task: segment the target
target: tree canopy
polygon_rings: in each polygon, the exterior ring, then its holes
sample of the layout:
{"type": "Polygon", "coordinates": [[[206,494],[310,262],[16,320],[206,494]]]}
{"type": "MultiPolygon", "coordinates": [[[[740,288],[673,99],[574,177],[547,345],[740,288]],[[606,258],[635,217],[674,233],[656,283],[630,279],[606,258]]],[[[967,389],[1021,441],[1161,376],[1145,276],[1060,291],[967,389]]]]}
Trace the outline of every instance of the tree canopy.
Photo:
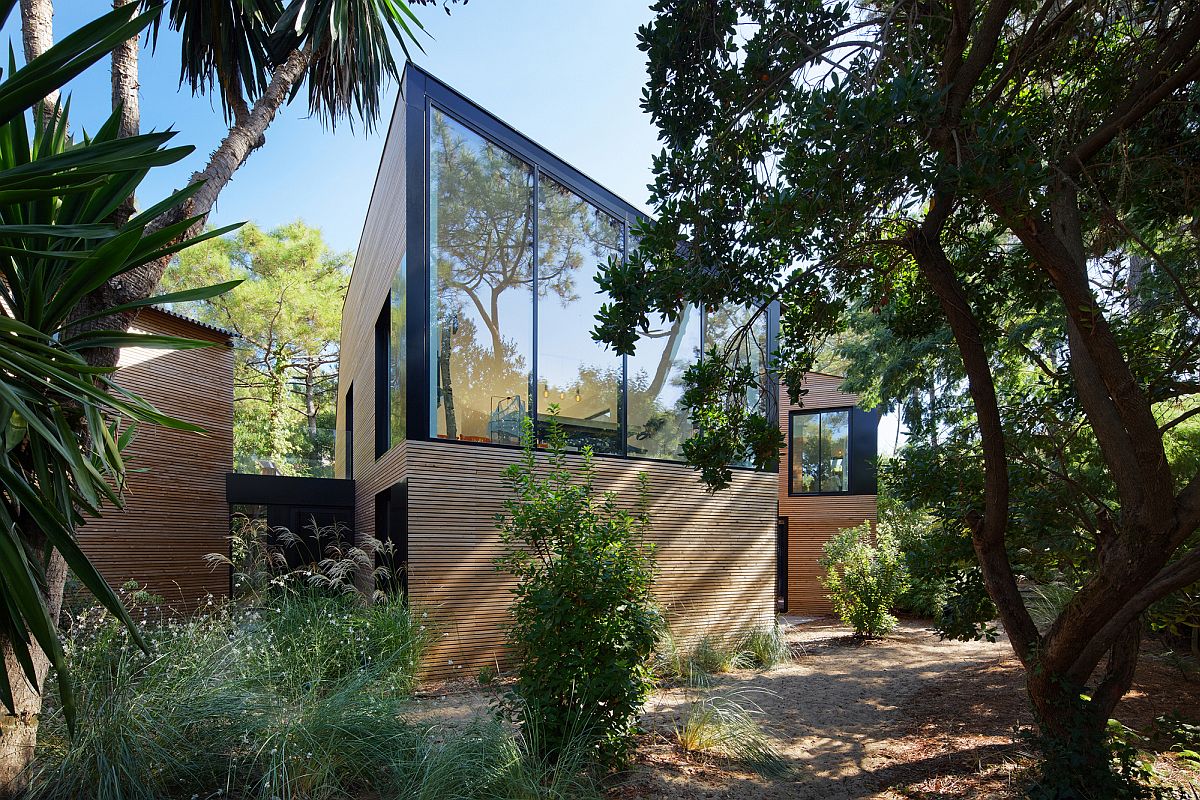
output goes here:
{"type": "MultiPolygon", "coordinates": [[[[1131,682],[1140,640],[1140,616],[1151,603],[1200,578],[1200,475],[1186,445],[1200,384],[1196,194],[1200,15],[1190,3],[1062,2],[761,2],[661,0],[639,39],[650,63],[644,102],[664,141],[652,189],[658,219],[643,230],[640,250],[624,264],[611,263],[602,282],[615,299],[602,313],[596,335],[628,353],[648,311],[675,315],[685,303],[782,301],[778,372],[794,394],[824,340],[844,330],[852,310],[878,328],[855,368],[883,401],[899,402],[932,388],[939,415],[928,420],[927,438],[956,420],[955,437],[931,453],[947,522],[969,537],[988,593],[1027,672],[1030,695],[1047,743],[1048,766],[1070,763],[1063,752],[1078,752],[1104,776],[1103,724],[1131,682]],[[1021,596],[1015,563],[1021,546],[1036,535],[1071,563],[1076,593],[1046,631],[1038,630],[1021,596]],[[1040,493],[1037,512],[1024,502],[1040,493]]],[[[711,428],[737,448],[769,446],[767,427],[717,421],[711,428]]],[[[746,375],[726,375],[723,392],[745,392],[746,375]]]]}
{"type": "Polygon", "coordinates": [[[213,239],[182,252],[163,277],[166,289],[243,280],[232,292],[187,306],[187,312],[202,321],[228,329],[235,334],[235,456],[239,469],[257,471],[267,461],[285,474],[331,475],[335,400],[341,315],[352,259],[350,254],[330,251],[318,229],[298,221],[267,231],[249,223],[231,237],[213,239]]]}

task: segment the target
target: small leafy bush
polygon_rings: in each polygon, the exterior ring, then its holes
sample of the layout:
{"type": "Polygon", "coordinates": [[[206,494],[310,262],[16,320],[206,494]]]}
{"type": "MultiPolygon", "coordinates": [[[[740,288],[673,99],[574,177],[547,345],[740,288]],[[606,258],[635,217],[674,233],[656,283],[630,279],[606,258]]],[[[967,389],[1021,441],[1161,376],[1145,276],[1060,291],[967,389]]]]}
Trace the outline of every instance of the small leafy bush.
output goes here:
{"type": "Polygon", "coordinates": [[[820,563],[825,573],[822,583],[829,591],[830,599],[838,616],[860,636],[875,637],[884,635],[894,628],[897,621],[890,611],[907,584],[907,573],[897,539],[885,526],[873,533],[869,522],[844,530],[827,542],[820,563]]]}
{"type": "Polygon", "coordinates": [[[547,458],[541,466],[531,421],[524,422],[522,460],[506,469],[503,478],[514,494],[497,520],[507,552],[496,566],[517,578],[508,639],[516,659],[517,695],[509,710],[520,717],[526,730],[538,732],[537,753],[553,758],[571,737],[591,738],[605,757],[619,757],[624,753],[637,716],[653,687],[650,659],[655,643],[657,614],[652,604],[651,587],[654,573],[651,546],[644,542],[648,490],[644,473],[641,477],[641,497],[637,514],[620,508],[613,493],[596,494],[592,451],[583,449],[583,464],[577,475],[567,466],[565,437],[552,406],[547,458]]]}

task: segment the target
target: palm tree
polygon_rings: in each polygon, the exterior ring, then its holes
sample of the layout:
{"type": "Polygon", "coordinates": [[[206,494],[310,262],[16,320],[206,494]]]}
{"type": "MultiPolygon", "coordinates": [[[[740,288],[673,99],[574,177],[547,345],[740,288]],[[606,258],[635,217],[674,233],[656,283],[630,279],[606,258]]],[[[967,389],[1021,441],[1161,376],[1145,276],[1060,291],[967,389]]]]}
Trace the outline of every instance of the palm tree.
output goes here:
{"type": "MultiPolygon", "coordinates": [[[[190,217],[196,220],[185,233],[192,236],[201,231],[218,197],[252,153],[266,142],[266,132],[283,106],[305,95],[309,112],[333,128],[339,121],[358,122],[371,129],[379,119],[381,94],[388,80],[399,76],[393,45],[398,42],[407,58],[409,43],[415,43],[422,26],[409,6],[453,3],[459,0],[170,0],[166,7],[167,24],[181,33],[181,79],[196,95],[210,95],[220,103],[229,124],[228,132],[203,169],[190,178],[195,194],[151,223],[152,231],[190,217]]],[[[114,50],[111,67],[114,108],[120,115],[121,136],[135,135],[139,129],[138,78],[138,40],[135,35],[114,50]]],[[[122,305],[148,296],[157,285],[169,261],[164,257],[96,290],[85,304],[99,308],[122,305]]],[[[50,23],[53,0],[22,0],[22,20],[26,59],[34,58],[52,42],[50,23]]],[[[115,364],[116,350],[98,349],[90,358],[95,363],[115,364]]],[[[127,328],[131,315],[121,314],[100,321],[107,328],[127,328]]],[[[132,4],[157,7],[160,0],[117,0],[113,5],[132,4]]],[[[131,200],[118,213],[132,214],[131,200]]],[[[149,41],[157,43],[158,20],[149,41]]]]}
{"type": "MultiPolygon", "coordinates": [[[[56,625],[68,568],[116,616],[133,627],[119,600],[77,546],[75,528],[106,505],[120,506],[125,469],[121,454],[137,421],[188,429],[112,383],[110,367],[98,366],[89,357],[99,350],[126,346],[182,348],[206,343],[109,329],[98,322],[152,303],[202,299],[230,288],[229,284],[81,310],[98,287],[163,259],[193,242],[225,232],[215,231],[189,238],[194,216],[151,229],[151,222],[176,213],[197,191],[191,186],[118,223],[113,215],[152,167],[176,162],[192,151],[191,147],[167,147],[173,132],[119,137],[120,115],[115,113],[95,135],[74,142],[67,132],[68,107],[43,100],[55,96],[62,85],[152,23],[154,13],[136,14],[137,6],[125,6],[91,23],[8,75],[0,88],[0,388],[0,696],[0,798],[22,792],[34,750],[44,682],[54,666],[69,719],[73,712],[70,682],[56,625]]],[[[2,0],[0,19],[7,18],[16,0],[2,0]]]]}

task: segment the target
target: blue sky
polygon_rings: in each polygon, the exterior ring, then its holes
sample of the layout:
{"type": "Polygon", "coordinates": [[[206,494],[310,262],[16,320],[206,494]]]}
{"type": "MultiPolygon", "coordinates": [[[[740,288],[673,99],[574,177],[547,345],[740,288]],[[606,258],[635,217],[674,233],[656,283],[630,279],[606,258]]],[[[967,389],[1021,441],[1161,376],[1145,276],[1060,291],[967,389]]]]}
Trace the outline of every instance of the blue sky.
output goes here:
{"type": "MultiPolygon", "coordinates": [[[[531,0],[473,0],[466,5],[452,5],[450,17],[439,7],[417,8],[430,35],[422,37],[423,54],[413,48],[414,61],[638,207],[646,207],[651,155],[658,151],[654,129],[638,105],[645,74],[643,53],[636,48],[636,28],[651,17],[646,0],[605,0],[598,2],[531,0]]],[[[373,132],[341,125],[332,133],[307,114],[302,95],[269,128],[266,146],[253,154],[223,193],[210,222],[220,225],[248,219],[269,228],[298,218],[321,228],[333,248],[356,249],[397,87],[388,87],[384,118],[373,132]]],[[[185,184],[189,175],[202,166],[227,129],[218,107],[178,85],[179,39],[164,27],[156,54],[143,53],[141,64],[142,130],[174,128],[177,143],[196,145],[196,152],[180,164],[154,171],[138,196],[144,205],[185,184]]],[[[73,128],[95,129],[111,110],[107,60],[71,84],[73,128]]],[[[106,10],[110,4],[93,0],[59,0],[54,21],[57,39],[106,10]]],[[[18,16],[15,12],[4,29],[5,38],[20,50],[18,16]]]]}

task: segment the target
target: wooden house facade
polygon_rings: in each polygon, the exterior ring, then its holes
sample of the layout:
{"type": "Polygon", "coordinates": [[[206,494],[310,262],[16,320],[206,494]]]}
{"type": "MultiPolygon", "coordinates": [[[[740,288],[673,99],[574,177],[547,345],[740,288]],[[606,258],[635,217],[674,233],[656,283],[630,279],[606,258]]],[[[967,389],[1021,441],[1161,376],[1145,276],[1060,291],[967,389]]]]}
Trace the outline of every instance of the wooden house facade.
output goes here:
{"type": "Polygon", "coordinates": [[[211,341],[212,347],[179,350],[131,347],[121,349],[115,382],[149,401],[161,412],[204,427],[203,434],[140,424],[125,453],[129,469],[123,509],[105,509],[103,517],[89,521],[77,532],[81,547],[115,589],[132,580],[163,599],[165,607],[182,613],[206,603],[209,595],[224,597],[229,591],[229,569],[211,570],[203,560],[207,553],[228,551],[229,507],[226,501],[226,477],[233,467],[233,352],[230,334],[161,309],[151,307],[140,310],[131,329],[137,332],[211,341]]]}
{"type": "MultiPolygon", "coordinates": [[[[708,342],[744,321],[749,310],[737,307],[706,315],[697,309],[653,329],[634,355],[624,359],[591,340],[590,331],[602,297],[595,293],[593,275],[601,262],[625,256],[636,209],[428,74],[409,64],[388,133],[344,308],[339,379],[337,477],[354,479],[356,532],[392,542],[407,564],[406,587],[411,602],[431,617],[440,637],[426,666],[432,675],[455,674],[499,661],[513,581],[494,567],[500,548],[496,520],[507,494],[500,472],[518,459],[521,421],[530,417],[543,438],[553,405],[572,449],[590,446],[595,453],[600,489],[617,491],[625,503],[635,503],[639,472],[648,475],[659,597],[677,636],[691,638],[769,624],[773,618],[777,483],[774,475],[737,466],[731,489],[713,496],[683,462],[680,447],[691,431],[680,404],[682,372],[708,342]]],[[[755,322],[755,343],[741,354],[761,370],[770,318],[755,322]]],[[[747,399],[774,410],[775,393],[747,399]]]]}
{"type": "Polygon", "coordinates": [[[778,474],[777,609],[796,614],[825,614],[833,610],[821,582],[823,572],[819,566],[824,544],[842,529],[877,520],[877,484],[875,467],[879,414],[858,408],[859,396],[841,391],[842,377],[812,372],[806,376],[800,403],[791,403],[785,390],[780,396],[779,413],[785,444],[778,474]]]}

